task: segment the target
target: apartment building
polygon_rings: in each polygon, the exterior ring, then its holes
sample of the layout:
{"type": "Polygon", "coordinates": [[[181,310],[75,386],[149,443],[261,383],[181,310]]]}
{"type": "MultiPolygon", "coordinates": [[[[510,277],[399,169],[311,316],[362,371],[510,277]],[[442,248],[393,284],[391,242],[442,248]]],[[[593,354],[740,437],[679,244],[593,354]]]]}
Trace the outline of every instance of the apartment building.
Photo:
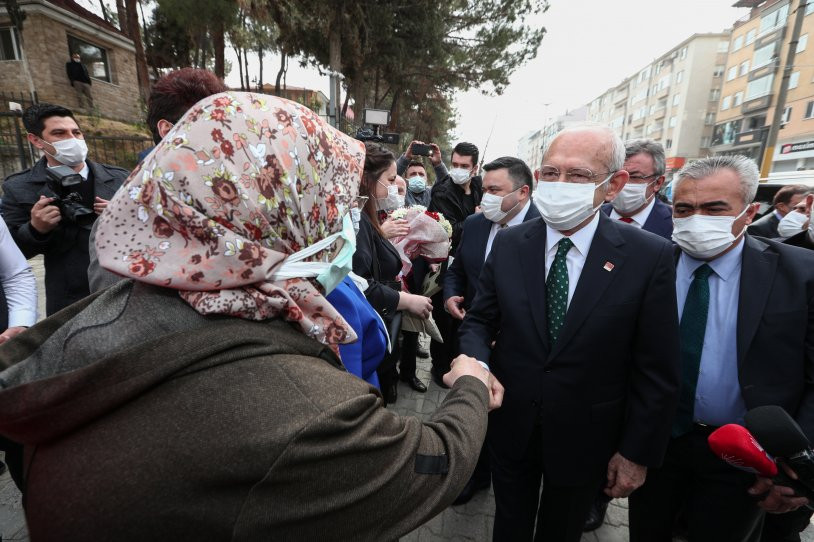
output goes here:
{"type": "Polygon", "coordinates": [[[588,120],[610,125],[624,140],[646,137],[660,141],[666,151],[668,175],[682,166],[686,161],[708,155],[720,97],[722,77],[729,47],[729,32],[695,34],[658,57],[635,73],[626,77],[615,87],[608,89],[588,105],[588,120]]]}
{"type": "Polygon", "coordinates": [[[585,121],[587,114],[587,106],[582,106],[547,121],[543,128],[526,133],[518,142],[518,155],[534,172],[541,166],[543,153],[555,135],[565,128],[585,121]]]}
{"type": "MultiPolygon", "coordinates": [[[[740,0],[734,6],[751,8],[750,13],[735,23],[732,30],[730,49],[712,143],[715,154],[743,154],[761,162],[766,136],[774,115],[790,40],[794,16],[793,9],[798,3],[787,0],[740,0]]],[[[771,171],[777,172],[814,169],[814,44],[808,45],[809,34],[814,28],[814,3],[809,3],[806,8],[801,34],[797,45],[794,65],[791,69],[782,124],[779,132],[771,171]]]]}

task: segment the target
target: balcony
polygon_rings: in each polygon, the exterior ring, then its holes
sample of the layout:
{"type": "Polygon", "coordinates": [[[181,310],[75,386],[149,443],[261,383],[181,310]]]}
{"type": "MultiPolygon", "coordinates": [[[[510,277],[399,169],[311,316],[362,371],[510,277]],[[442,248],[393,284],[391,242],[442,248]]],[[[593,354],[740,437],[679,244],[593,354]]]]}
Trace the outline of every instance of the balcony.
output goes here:
{"type": "Polygon", "coordinates": [[[650,116],[654,119],[660,119],[665,117],[666,111],[666,107],[660,107],[662,108],[657,108],[650,116]]]}
{"type": "Polygon", "coordinates": [[[613,97],[613,102],[614,104],[618,104],[627,100],[628,96],[628,92],[625,88],[625,90],[615,93],[613,97]]]}
{"type": "Polygon", "coordinates": [[[638,119],[636,118],[633,119],[631,125],[634,128],[642,126],[644,124],[645,118],[643,117],[639,117],[638,119]]]}
{"type": "Polygon", "coordinates": [[[771,105],[772,99],[772,94],[767,94],[767,95],[747,101],[744,101],[741,106],[741,113],[745,115],[746,114],[762,110],[767,108],[771,105]]]}

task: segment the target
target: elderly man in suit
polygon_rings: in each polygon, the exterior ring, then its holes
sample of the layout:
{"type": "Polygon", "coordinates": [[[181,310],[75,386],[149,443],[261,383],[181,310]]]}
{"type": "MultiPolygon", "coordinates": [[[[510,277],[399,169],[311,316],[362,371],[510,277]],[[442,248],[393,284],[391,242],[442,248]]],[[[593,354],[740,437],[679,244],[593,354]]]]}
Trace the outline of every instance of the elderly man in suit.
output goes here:
{"type": "MultiPolygon", "coordinates": [[[[529,167],[520,159],[513,157],[502,157],[484,165],[482,212],[469,216],[464,223],[460,242],[444,279],[444,300],[446,310],[457,320],[462,320],[474,299],[481,270],[498,231],[541,217],[531,200],[533,177],[529,167]]],[[[484,444],[475,472],[454,504],[463,504],[469,501],[477,490],[488,488],[491,482],[488,453],[484,444]]]]}
{"type": "Polygon", "coordinates": [[[602,211],[611,218],[627,223],[670,240],[672,229],[672,209],[655,197],[665,182],[665,154],[661,143],[651,139],[638,139],[626,142],[626,156],[623,168],[629,173],[629,179],[619,194],[609,203],[603,204],[602,211]]]}
{"type": "Polygon", "coordinates": [[[682,386],[677,414],[672,420],[672,432],[663,467],[651,471],[644,486],[633,494],[630,501],[631,542],[670,542],[673,519],[681,509],[688,524],[690,541],[759,541],[764,509],[776,513],[794,510],[806,500],[787,496],[791,489],[775,487],[759,505],[756,498],[769,484],[729,466],[710,451],[706,439],[713,430],[725,424],[742,423],[747,410],[764,405],[780,405],[795,417],[809,438],[814,438],[814,384],[809,376],[814,370],[814,253],[744,234],[758,207],[751,203],[757,190],[759,174],[755,162],[742,156],[717,156],[694,161],[678,173],[674,191],[674,239],[678,246],[676,257],[676,285],[681,335],[682,386]]]}
{"type": "Polygon", "coordinates": [[[488,435],[496,508],[494,541],[552,540],[578,542],[589,510],[599,488],[603,486],[610,497],[626,496],[643,483],[648,468],[660,464],[670,434],[665,420],[672,418],[679,388],[678,337],[672,245],[665,240],[619,223],[598,212],[603,201],[614,198],[627,181],[624,145],[615,133],[603,126],[587,125],[567,129],[556,136],[546,151],[533,201],[542,217],[497,233],[481,274],[477,295],[460,329],[460,351],[487,364],[506,389],[501,415],[490,417],[488,435]]]}
{"type": "Polygon", "coordinates": [[[748,228],[748,233],[752,235],[768,238],[775,238],[779,236],[778,230],[778,226],[780,222],[805,196],[812,188],[802,185],[786,185],[778,190],[773,199],[773,210],[751,224],[748,228]]]}

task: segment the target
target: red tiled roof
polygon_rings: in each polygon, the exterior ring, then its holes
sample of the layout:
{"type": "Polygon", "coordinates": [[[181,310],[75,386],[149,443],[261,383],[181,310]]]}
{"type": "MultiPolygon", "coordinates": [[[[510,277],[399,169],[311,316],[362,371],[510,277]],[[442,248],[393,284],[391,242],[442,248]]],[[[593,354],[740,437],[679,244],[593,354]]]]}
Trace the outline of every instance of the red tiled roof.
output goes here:
{"type": "Polygon", "coordinates": [[[99,25],[106,29],[119,34],[125,34],[112,24],[101,17],[86,9],[78,4],[73,0],[48,0],[49,3],[73,13],[88,21],[99,25]]]}

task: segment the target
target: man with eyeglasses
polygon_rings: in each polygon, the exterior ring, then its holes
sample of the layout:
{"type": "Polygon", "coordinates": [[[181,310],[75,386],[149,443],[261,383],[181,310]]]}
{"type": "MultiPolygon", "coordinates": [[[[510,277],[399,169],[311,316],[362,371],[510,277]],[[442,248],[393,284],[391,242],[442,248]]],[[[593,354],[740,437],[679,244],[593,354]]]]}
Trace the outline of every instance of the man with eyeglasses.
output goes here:
{"type": "Polygon", "coordinates": [[[460,352],[486,364],[506,389],[502,408],[490,414],[488,440],[496,506],[494,541],[555,540],[559,542],[578,542],[597,491],[602,487],[610,497],[625,497],[644,482],[647,468],[660,464],[667,444],[678,391],[678,331],[673,247],[668,241],[616,221],[597,211],[606,199],[612,200],[625,185],[629,173],[623,169],[626,149],[618,136],[605,126],[589,125],[568,128],[556,136],[546,151],[533,201],[542,217],[497,232],[482,272],[474,302],[460,328],[460,352]]]}
{"type": "Polygon", "coordinates": [[[656,197],[665,180],[665,153],[661,144],[651,139],[638,139],[626,142],[626,156],[624,168],[629,174],[629,179],[620,193],[609,203],[603,204],[602,211],[611,218],[645,230],[670,240],[672,232],[672,210],[670,206],[663,203],[656,197]]]}

